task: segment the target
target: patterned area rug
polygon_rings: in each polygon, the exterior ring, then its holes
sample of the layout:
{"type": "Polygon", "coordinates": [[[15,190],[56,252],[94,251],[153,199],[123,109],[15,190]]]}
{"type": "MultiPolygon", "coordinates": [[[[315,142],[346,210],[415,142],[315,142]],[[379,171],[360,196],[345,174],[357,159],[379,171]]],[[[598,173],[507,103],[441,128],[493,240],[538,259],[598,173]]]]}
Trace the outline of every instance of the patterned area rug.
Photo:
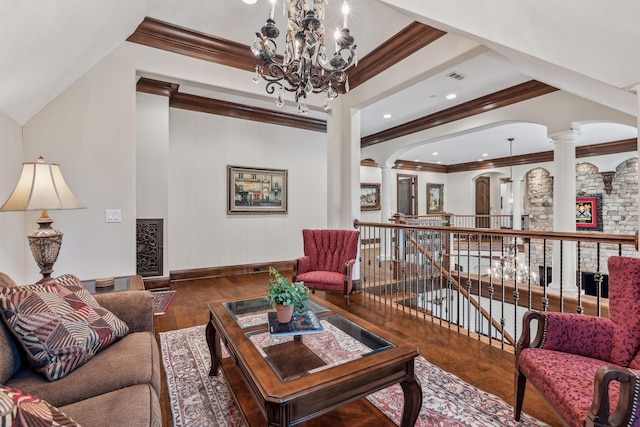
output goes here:
{"type": "Polygon", "coordinates": [[[168,291],[156,291],[152,292],[154,307],[154,315],[161,315],[165,314],[168,310],[171,303],[176,293],[175,289],[168,291]]]}
{"type": "MultiPolygon", "coordinates": [[[[160,333],[161,350],[167,381],[174,423],[174,427],[191,426],[245,426],[224,376],[209,377],[210,358],[205,336],[205,325],[190,328],[160,333]]],[[[512,407],[499,398],[470,385],[454,375],[431,364],[419,356],[415,363],[415,372],[421,384],[423,393],[423,404],[416,426],[427,426],[450,427],[458,426],[479,427],[494,427],[515,426],[528,427],[548,425],[523,414],[520,424],[512,419],[512,407]]],[[[398,425],[402,416],[403,396],[400,385],[395,385],[367,396],[369,400],[398,425]]]]}

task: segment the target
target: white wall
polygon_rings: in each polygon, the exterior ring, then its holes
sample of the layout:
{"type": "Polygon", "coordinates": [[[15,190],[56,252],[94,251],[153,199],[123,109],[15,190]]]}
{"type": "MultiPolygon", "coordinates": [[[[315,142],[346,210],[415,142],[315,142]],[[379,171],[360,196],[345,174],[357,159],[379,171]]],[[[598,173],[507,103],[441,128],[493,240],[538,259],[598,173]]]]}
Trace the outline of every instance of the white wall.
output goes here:
{"type": "Polygon", "coordinates": [[[163,276],[168,276],[168,268],[171,248],[165,243],[169,240],[168,229],[168,199],[169,137],[169,98],[165,96],[152,95],[144,93],[137,93],[136,102],[136,219],[163,219],[163,276]]]}
{"type": "MultiPolygon", "coordinates": [[[[54,267],[54,277],[66,273],[73,273],[84,279],[135,273],[135,93],[136,74],[127,49],[117,49],[50,103],[24,126],[24,160],[33,161],[41,154],[48,161],[60,164],[66,180],[73,192],[87,208],[82,210],[53,211],[48,214],[55,220],[54,227],[65,233],[58,261],[54,267]],[[105,223],[105,209],[121,209],[122,223],[105,223]]],[[[29,281],[39,280],[38,269],[27,266],[29,281]]],[[[35,212],[25,215],[31,222],[39,217],[35,212]]]]}
{"type": "MultiPolygon", "coordinates": [[[[24,212],[0,212],[0,260],[0,271],[10,276],[18,283],[25,283],[25,261],[30,262],[24,255],[27,248],[27,235],[38,227],[32,223],[25,229],[24,212]]],[[[18,123],[4,114],[0,112],[0,131],[2,151],[0,158],[0,205],[8,198],[16,183],[20,174],[23,156],[22,137],[22,128],[18,123]]],[[[31,259],[29,266],[37,270],[36,262],[31,259]]]]}
{"type": "Polygon", "coordinates": [[[268,262],[294,259],[302,254],[302,228],[327,228],[327,153],[326,134],[287,127],[170,108],[169,187],[169,248],[171,253],[169,268],[174,270],[268,262]],[[288,170],[288,214],[227,215],[227,165],[288,170]]]}
{"type": "MultiPolygon", "coordinates": [[[[302,251],[301,228],[327,227],[327,151],[325,134],[205,114],[170,110],[166,98],[136,94],[137,72],[167,73],[175,78],[188,78],[208,84],[246,84],[226,78],[225,67],[129,43],[124,43],[85,75],[64,91],[24,126],[24,146],[20,147],[20,126],[4,118],[0,119],[0,133],[3,137],[2,177],[8,176],[0,188],[8,195],[18,176],[21,160],[33,161],[41,154],[48,161],[60,163],[67,183],[87,209],[49,212],[55,227],[65,234],[54,275],[71,272],[84,279],[108,276],[134,274],[136,270],[135,223],[138,217],[165,217],[165,276],[170,270],[286,260],[296,258],[302,251]],[[289,170],[289,213],[285,215],[226,216],[226,164],[284,169],[289,170]],[[121,209],[122,223],[105,223],[105,209],[121,209]]],[[[0,215],[0,226],[11,228],[12,232],[4,233],[1,251],[16,255],[2,256],[2,269],[29,283],[41,278],[26,245],[25,225],[34,230],[37,213],[8,213],[0,215]]]]}

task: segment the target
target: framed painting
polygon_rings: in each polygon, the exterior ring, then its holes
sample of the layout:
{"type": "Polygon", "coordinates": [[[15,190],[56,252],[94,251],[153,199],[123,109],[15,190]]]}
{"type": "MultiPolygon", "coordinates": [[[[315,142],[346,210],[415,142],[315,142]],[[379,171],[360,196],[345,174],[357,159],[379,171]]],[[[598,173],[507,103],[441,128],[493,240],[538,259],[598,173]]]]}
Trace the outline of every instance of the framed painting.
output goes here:
{"type": "Polygon", "coordinates": [[[263,214],[282,213],[286,214],[288,209],[287,180],[288,170],[283,170],[232,166],[227,165],[228,186],[227,190],[228,196],[227,214],[263,214]]]}
{"type": "Polygon", "coordinates": [[[443,213],[444,188],[444,184],[435,184],[427,183],[427,214],[443,213]]]}
{"type": "Polygon", "coordinates": [[[360,199],[360,203],[361,211],[368,211],[379,210],[381,209],[380,200],[380,184],[361,183],[360,199]]]}
{"type": "Polygon", "coordinates": [[[576,198],[576,206],[575,210],[576,228],[578,230],[586,230],[601,231],[603,230],[602,217],[602,197],[601,193],[596,195],[587,195],[576,198]]]}

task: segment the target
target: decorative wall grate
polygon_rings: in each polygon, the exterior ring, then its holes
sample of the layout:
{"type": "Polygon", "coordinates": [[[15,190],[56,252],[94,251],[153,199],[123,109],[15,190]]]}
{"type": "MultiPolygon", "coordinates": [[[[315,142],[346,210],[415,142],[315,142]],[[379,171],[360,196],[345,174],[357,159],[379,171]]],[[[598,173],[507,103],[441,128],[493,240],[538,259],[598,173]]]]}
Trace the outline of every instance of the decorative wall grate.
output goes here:
{"type": "Polygon", "coordinates": [[[144,277],[153,276],[163,276],[163,219],[137,219],[136,232],[137,274],[144,277]]]}

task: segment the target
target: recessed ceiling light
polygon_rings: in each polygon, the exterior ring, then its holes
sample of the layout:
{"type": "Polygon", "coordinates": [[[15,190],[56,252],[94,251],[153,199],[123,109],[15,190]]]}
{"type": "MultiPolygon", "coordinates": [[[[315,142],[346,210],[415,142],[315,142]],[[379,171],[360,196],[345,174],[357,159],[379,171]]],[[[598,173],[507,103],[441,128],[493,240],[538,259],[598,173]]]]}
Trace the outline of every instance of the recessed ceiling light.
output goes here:
{"type": "Polygon", "coordinates": [[[433,152],[432,155],[436,156],[440,153],[437,152],[433,152]]]}
{"type": "Polygon", "coordinates": [[[421,159],[417,158],[413,161],[418,162],[420,162],[420,160],[421,159]]]}
{"type": "Polygon", "coordinates": [[[258,1],[256,0],[242,0],[245,4],[249,4],[251,5],[256,3],[258,1]]]}
{"type": "Polygon", "coordinates": [[[488,155],[488,153],[484,153],[483,152],[482,157],[487,157],[488,155]]]}
{"type": "Polygon", "coordinates": [[[384,119],[388,119],[392,117],[392,115],[388,113],[386,114],[384,114],[383,117],[384,119]]]}
{"type": "Polygon", "coordinates": [[[479,159],[476,161],[480,162],[484,161],[484,159],[479,159]]]}
{"type": "Polygon", "coordinates": [[[446,94],[446,99],[448,100],[452,100],[456,98],[457,96],[456,94],[452,93],[447,95],[446,94]]]}
{"type": "Polygon", "coordinates": [[[442,161],[438,161],[435,163],[439,164],[442,164],[442,161]]]}

